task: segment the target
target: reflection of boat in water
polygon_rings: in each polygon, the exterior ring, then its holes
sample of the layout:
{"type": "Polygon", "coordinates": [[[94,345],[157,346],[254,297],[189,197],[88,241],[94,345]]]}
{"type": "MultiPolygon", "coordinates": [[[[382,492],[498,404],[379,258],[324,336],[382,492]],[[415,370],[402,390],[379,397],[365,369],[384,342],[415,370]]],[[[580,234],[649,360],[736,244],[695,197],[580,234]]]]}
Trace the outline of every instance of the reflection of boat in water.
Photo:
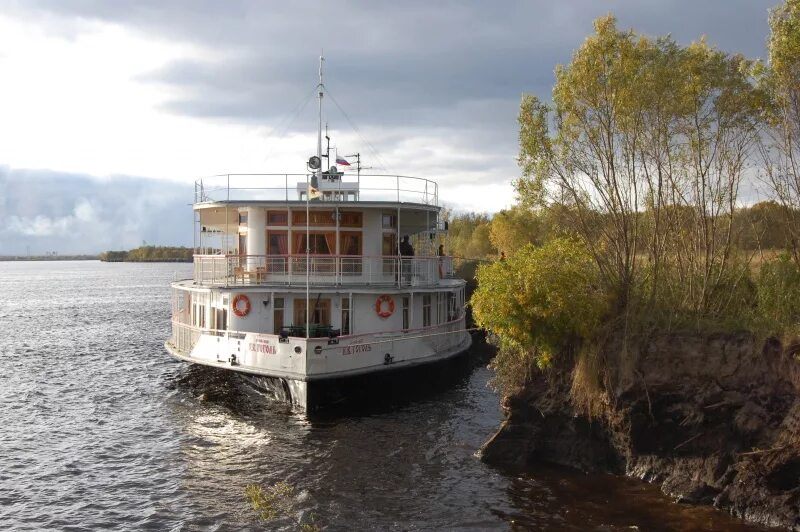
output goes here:
{"type": "MultiPolygon", "coordinates": [[[[446,229],[438,202],[438,184],[418,177],[361,174],[360,161],[355,175],[347,174],[334,165],[324,171],[322,160],[331,161],[330,150],[322,151],[322,103],[324,88],[320,71],[320,126],[316,156],[309,158],[307,174],[227,175],[196,182],[194,207],[196,249],[193,278],[173,283],[172,333],[165,346],[178,359],[270,378],[272,386],[302,408],[312,408],[325,399],[330,382],[346,383],[346,379],[442,361],[467,350],[472,342],[465,328],[464,281],[453,277],[452,260],[441,252],[446,229]]],[[[336,156],[338,164],[350,164],[336,156]]]]}

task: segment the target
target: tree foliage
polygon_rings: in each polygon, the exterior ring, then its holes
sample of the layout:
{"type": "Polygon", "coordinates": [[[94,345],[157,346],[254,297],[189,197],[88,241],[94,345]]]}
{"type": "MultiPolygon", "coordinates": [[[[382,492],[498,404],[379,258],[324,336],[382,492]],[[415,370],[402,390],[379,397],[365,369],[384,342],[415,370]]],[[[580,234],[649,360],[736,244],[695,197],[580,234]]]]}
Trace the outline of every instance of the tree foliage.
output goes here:
{"type": "Polygon", "coordinates": [[[526,368],[534,363],[545,367],[561,349],[573,342],[590,337],[596,329],[605,310],[603,298],[598,289],[598,271],[594,262],[582,244],[575,240],[555,239],[538,248],[528,244],[506,260],[481,266],[477,272],[478,288],[471,300],[476,323],[496,334],[502,342],[503,348],[495,366],[502,381],[511,383],[526,373],[517,371],[521,367],[526,368]],[[503,364],[510,359],[517,360],[514,364],[503,364]],[[503,375],[503,368],[515,368],[503,375]]]}
{"type": "Polygon", "coordinates": [[[449,254],[456,257],[472,259],[481,259],[494,255],[498,252],[489,239],[491,218],[486,214],[466,213],[447,213],[446,216],[449,226],[448,236],[449,254]]]}
{"type": "Polygon", "coordinates": [[[174,262],[191,262],[193,259],[193,249],[185,247],[161,246],[144,246],[128,251],[108,251],[101,254],[100,261],[119,262],[159,262],[163,261],[174,262]]]}
{"type": "MultiPolygon", "coordinates": [[[[499,386],[507,393],[524,383],[532,367],[546,365],[562,354],[577,354],[587,382],[599,383],[602,340],[620,331],[625,339],[657,329],[688,328],[717,331],[747,328],[761,334],[784,334],[798,331],[800,290],[800,182],[797,170],[800,133],[800,0],[790,0],[771,13],[770,67],[715,49],[703,40],[682,47],[669,37],[651,38],[618,29],[613,16],[597,19],[594,33],[576,50],[569,65],[557,67],[552,105],[526,94],[522,99],[519,116],[521,177],[515,184],[519,205],[493,216],[488,233],[495,248],[509,250],[508,260],[478,269],[479,286],[471,301],[477,322],[497,336],[502,347],[494,362],[499,386]],[[740,187],[746,175],[764,170],[772,198],[748,207],[741,206],[740,187]]],[[[575,394],[576,404],[592,402],[575,394]]]]}
{"type": "Polygon", "coordinates": [[[546,205],[553,202],[569,205],[570,226],[583,240],[601,272],[601,282],[614,297],[618,311],[628,309],[639,285],[657,287],[668,279],[677,281],[689,309],[699,316],[707,310],[715,285],[724,277],[731,253],[732,223],[740,181],[748,163],[748,153],[757,135],[761,95],[751,78],[756,65],[742,57],[725,54],[702,41],[681,48],[669,37],[653,39],[617,29],[614,17],[602,17],[595,22],[595,31],[574,54],[569,65],[557,67],[552,108],[530,95],[523,97],[520,112],[520,164],[523,174],[516,187],[523,205],[546,205]]]}
{"type": "Polygon", "coordinates": [[[767,126],[759,144],[763,165],[764,180],[775,201],[783,205],[783,223],[789,236],[789,249],[794,262],[800,267],[800,182],[800,0],[787,0],[783,5],[771,11],[769,21],[771,32],[768,44],[770,65],[763,75],[762,82],[769,97],[771,105],[767,107],[767,126]]]}

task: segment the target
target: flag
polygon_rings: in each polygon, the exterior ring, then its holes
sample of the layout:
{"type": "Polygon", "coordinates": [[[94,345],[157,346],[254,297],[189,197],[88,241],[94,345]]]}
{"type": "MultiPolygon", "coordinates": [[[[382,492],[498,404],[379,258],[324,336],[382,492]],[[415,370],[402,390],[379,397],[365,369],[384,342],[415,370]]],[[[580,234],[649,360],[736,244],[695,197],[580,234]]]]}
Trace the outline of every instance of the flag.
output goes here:
{"type": "Polygon", "coordinates": [[[308,185],[308,199],[316,199],[321,197],[321,193],[318,188],[318,183],[316,175],[313,175],[308,185]]]}
{"type": "Polygon", "coordinates": [[[350,166],[350,163],[343,157],[337,155],[336,159],[336,163],[340,165],[349,166],[350,166]]]}

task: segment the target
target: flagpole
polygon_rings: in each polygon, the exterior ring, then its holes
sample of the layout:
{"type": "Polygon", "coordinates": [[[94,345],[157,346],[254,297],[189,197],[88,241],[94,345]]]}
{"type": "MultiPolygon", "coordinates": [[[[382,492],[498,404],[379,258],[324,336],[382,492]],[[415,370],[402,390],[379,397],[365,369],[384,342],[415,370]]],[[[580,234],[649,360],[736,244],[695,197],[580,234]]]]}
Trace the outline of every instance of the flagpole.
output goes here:
{"type": "MultiPolygon", "coordinates": [[[[309,207],[311,191],[310,182],[307,188],[306,213],[306,339],[310,338],[310,211],[309,207]]],[[[324,51],[320,56],[318,93],[319,103],[319,118],[318,137],[317,156],[320,163],[320,168],[314,173],[318,172],[317,187],[320,186],[321,175],[322,171],[321,162],[322,136],[322,110],[323,88],[323,73],[324,51]]]]}

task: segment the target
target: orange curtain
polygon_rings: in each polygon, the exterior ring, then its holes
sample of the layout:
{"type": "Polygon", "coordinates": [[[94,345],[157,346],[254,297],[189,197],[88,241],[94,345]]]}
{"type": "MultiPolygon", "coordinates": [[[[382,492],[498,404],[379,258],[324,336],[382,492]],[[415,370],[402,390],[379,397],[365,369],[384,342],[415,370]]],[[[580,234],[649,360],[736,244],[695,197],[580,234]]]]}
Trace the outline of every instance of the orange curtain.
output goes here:
{"type": "Polygon", "coordinates": [[[278,241],[279,253],[282,255],[288,255],[288,237],[286,233],[281,233],[283,234],[278,235],[278,241]]]}
{"type": "Polygon", "coordinates": [[[355,256],[361,255],[361,234],[354,232],[340,232],[340,255],[355,256]]]}
{"type": "Polygon", "coordinates": [[[305,254],[305,248],[304,244],[306,234],[297,232],[293,236],[294,246],[293,253],[298,255],[305,254]]]}
{"type": "Polygon", "coordinates": [[[324,233],[325,240],[328,248],[328,254],[334,255],[336,251],[336,235],[334,232],[324,233]]]}

